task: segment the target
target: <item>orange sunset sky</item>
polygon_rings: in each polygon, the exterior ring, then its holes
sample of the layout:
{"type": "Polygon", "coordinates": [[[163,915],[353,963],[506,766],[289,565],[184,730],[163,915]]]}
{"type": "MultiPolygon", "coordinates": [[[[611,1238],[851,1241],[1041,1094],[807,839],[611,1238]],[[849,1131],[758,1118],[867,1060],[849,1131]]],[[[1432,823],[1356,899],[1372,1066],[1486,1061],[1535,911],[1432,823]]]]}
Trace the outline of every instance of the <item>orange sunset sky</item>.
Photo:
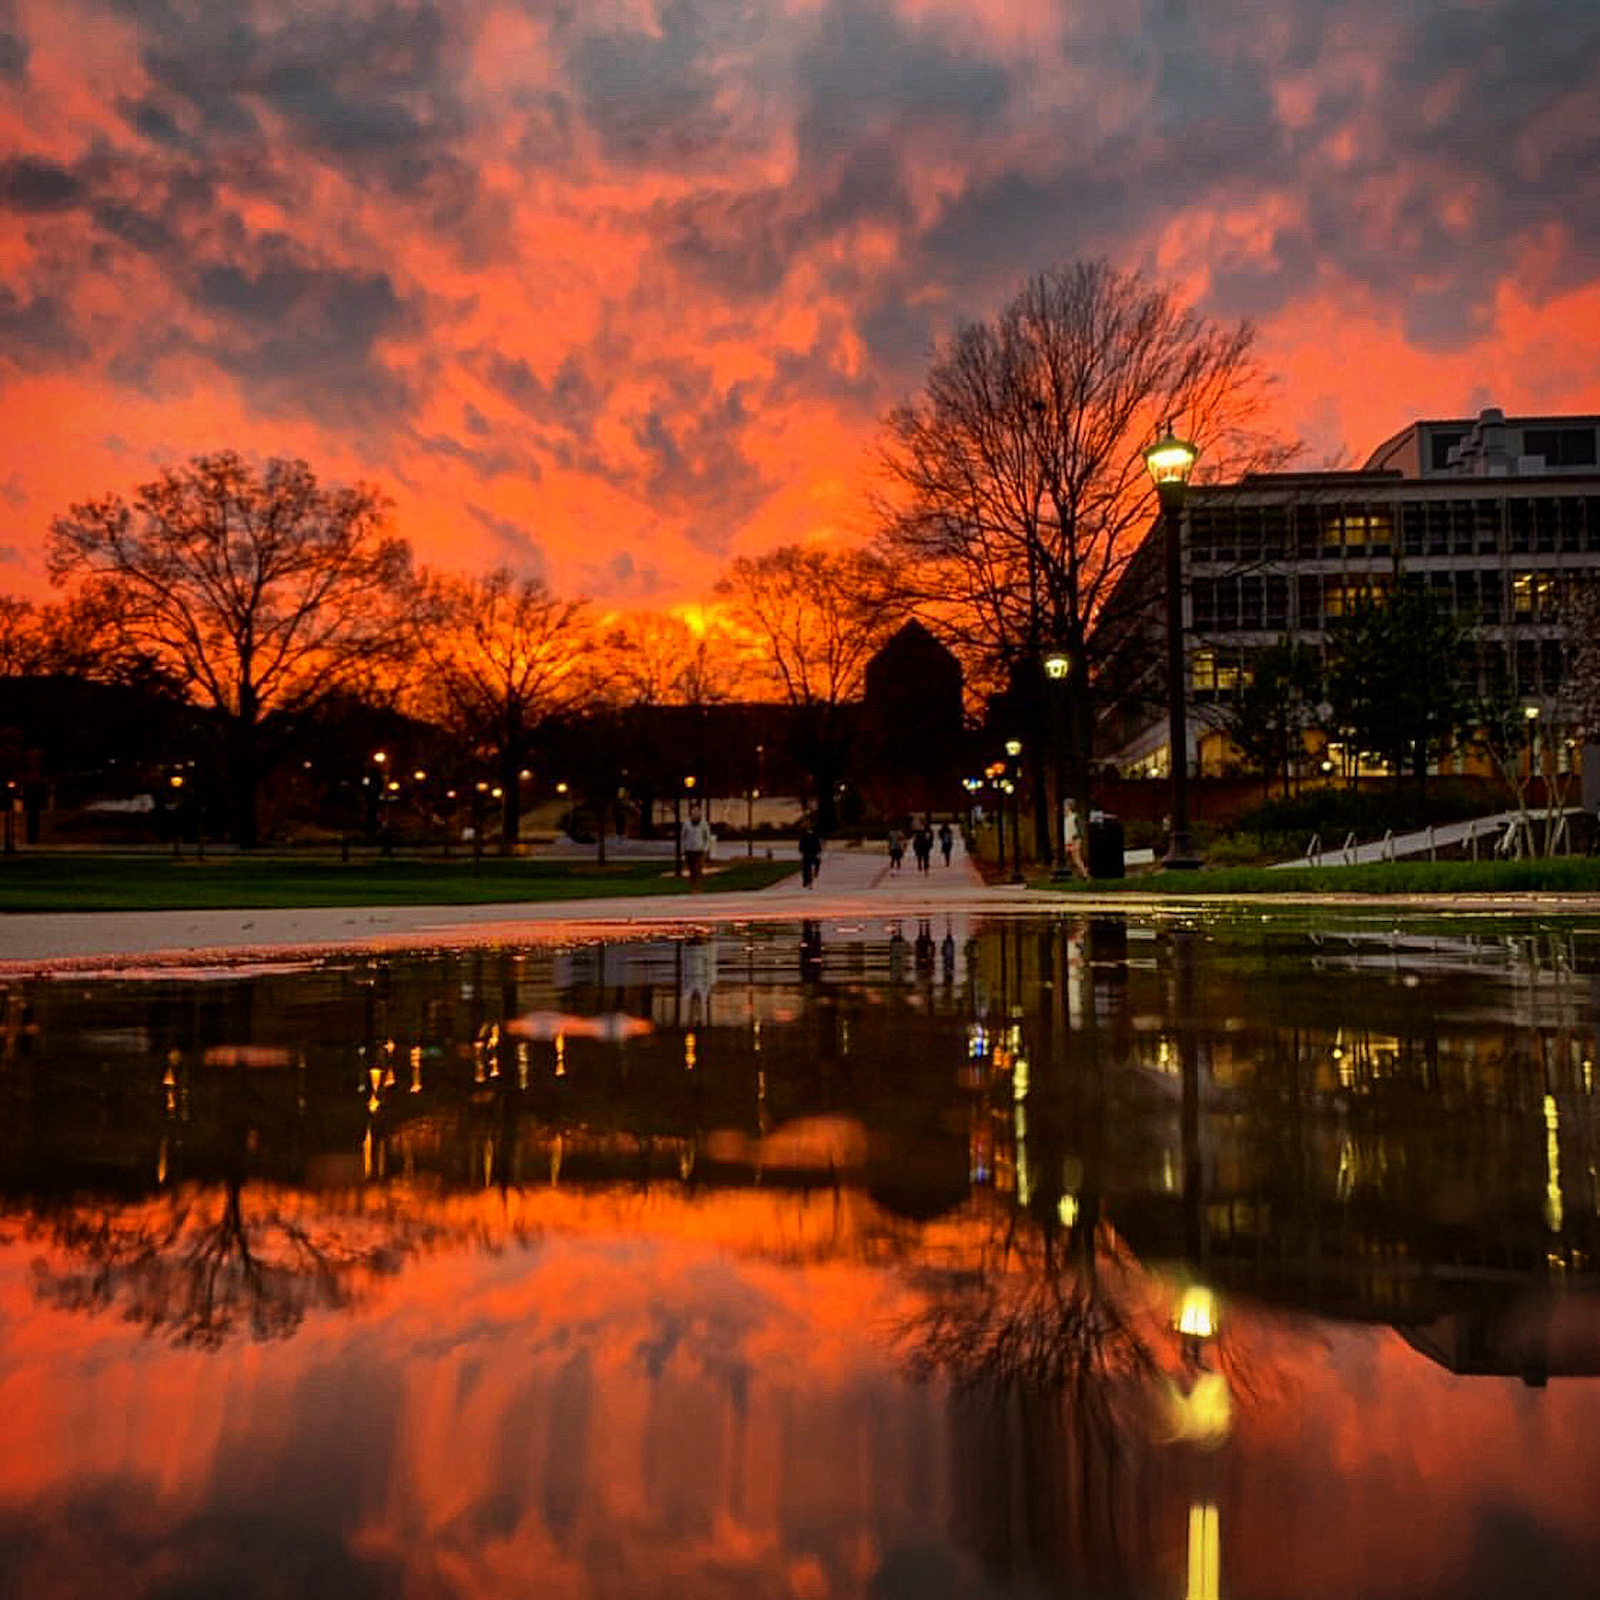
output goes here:
{"type": "Polygon", "coordinates": [[[1308,463],[1357,458],[1412,416],[1600,408],[1600,6],[1568,0],[1195,0],[340,0],[0,0],[0,590],[40,592],[47,525],[73,498],[133,486],[160,464],[213,448],[305,455],[325,477],[380,482],[423,559],[467,570],[505,563],[612,606],[670,606],[702,596],[728,559],[785,542],[859,539],[880,418],[916,390],[932,345],[962,319],[990,314],[1033,270],[1096,254],[1175,284],[1211,314],[1256,321],[1280,430],[1306,440],[1308,463]]]}

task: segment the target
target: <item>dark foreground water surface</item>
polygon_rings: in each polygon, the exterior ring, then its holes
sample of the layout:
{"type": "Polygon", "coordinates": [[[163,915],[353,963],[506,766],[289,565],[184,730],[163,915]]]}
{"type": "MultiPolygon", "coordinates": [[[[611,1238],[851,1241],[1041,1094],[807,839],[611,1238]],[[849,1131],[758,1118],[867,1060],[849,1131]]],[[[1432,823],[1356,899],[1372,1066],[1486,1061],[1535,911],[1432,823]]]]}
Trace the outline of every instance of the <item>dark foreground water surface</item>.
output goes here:
{"type": "Polygon", "coordinates": [[[1289,922],[1148,923],[1119,919],[725,928],[687,939],[348,957],[308,965],[11,979],[0,993],[0,1596],[819,1597],[1569,1597],[1600,1593],[1600,1128],[1594,1092],[1600,933],[1462,924],[1305,929],[1289,922]]]}

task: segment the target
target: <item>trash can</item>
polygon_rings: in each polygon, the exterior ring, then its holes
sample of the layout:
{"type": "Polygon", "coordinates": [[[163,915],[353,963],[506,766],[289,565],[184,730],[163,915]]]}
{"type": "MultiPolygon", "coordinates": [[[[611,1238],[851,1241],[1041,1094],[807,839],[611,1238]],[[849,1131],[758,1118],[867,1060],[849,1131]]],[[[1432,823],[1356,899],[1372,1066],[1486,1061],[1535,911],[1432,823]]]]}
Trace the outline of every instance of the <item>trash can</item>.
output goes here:
{"type": "Polygon", "coordinates": [[[1125,876],[1124,829],[1119,819],[1114,815],[1097,810],[1091,812],[1088,833],[1088,864],[1091,877],[1097,879],[1121,878],[1125,876]]]}

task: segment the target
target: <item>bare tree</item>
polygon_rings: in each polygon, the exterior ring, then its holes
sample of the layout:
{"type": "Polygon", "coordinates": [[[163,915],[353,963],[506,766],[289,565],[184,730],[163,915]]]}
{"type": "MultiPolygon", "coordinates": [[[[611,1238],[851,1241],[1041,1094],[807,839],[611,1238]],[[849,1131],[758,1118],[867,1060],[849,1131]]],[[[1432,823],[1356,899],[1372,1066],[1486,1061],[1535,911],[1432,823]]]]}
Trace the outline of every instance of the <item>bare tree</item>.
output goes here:
{"type": "Polygon", "coordinates": [[[49,570],[57,584],[80,579],[83,602],[96,608],[127,647],[152,654],[220,718],[225,736],[235,839],[245,849],[258,843],[257,798],[271,734],[336,692],[367,680],[396,654],[401,642],[394,611],[410,571],[409,545],[388,531],[386,500],[371,486],[323,488],[304,461],[275,459],[258,468],[232,452],[197,457],[138,488],[131,503],[116,494],[76,504],[51,524],[49,570]]]}
{"type": "Polygon", "coordinates": [[[730,601],[734,618],[764,644],[767,673],[792,709],[796,759],[812,779],[820,829],[826,832],[836,824],[836,786],[846,770],[854,724],[847,703],[860,698],[865,667],[901,616],[890,566],[874,554],[862,550],[833,553],[790,545],[755,558],[739,558],[717,588],[730,601]]]}
{"type": "Polygon", "coordinates": [[[1098,260],[1035,276],[993,321],[965,325],[936,355],[920,399],[891,413],[882,458],[888,481],[879,508],[883,548],[907,576],[920,612],[976,667],[1029,692],[1034,752],[1042,745],[1041,657],[1046,647],[1064,650],[1071,665],[1064,685],[1068,791],[1087,815],[1094,720],[1097,632],[1107,623],[1123,572],[1155,512],[1142,452],[1168,421],[1196,442],[1212,478],[1283,460],[1288,449],[1252,429],[1265,388],[1248,323],[1222,326],[1200,316],[1168,290],[1098,260]]]}
{"type": "Polygon", "coordinates": [[[419,639],[428,664],[427,692],[443,720],[494,760],[501,791],[501,851],[510,854],[518,840],[521,808],[520,775],[541,728],[578,710],[598,695],[599,686],[585,601],[558,599],[539,578],[519,577],[502,567],[481,578],[434,577],[419,639]]]}
{"type": "Polygon", "coordinates": [[[749,671],[727,629],[712,625],[698,629],[682,618],[668,613],[639,612],[612,619],[604,639],[614,681],[622,701],[635,706],[687,705],[696,706],[720,704],[736,697],[749,671]]]}

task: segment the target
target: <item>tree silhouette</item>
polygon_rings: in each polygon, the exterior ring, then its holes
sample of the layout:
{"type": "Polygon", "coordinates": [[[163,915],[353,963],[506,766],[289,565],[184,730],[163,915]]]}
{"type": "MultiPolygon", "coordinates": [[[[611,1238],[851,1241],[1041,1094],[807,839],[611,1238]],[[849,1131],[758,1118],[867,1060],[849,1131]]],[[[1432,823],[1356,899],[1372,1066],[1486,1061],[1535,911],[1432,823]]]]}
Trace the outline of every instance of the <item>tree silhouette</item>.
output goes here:
{"type": "Polygon", "coordinates": [[[481,578],[434,578],[419,639],[428,664],[427,694],[441,718],[471,744],[488,752],[496,764],[502,796],[501,851],[513,852],[520,829],[522,769],[531,756],[533,741],[542,727],[583,707],[597,692],[597,676],[585,601],[559,599],[538,578],[520,578],[502,567],[481,578]]]}
{"type": "Polygon", "coordinates": [[[75,504],[52,524],[48,555],[53,582],[81,581],[80,593],[103,612],[108,626],[132,649],[152,653],[222,719],[230,779],[234,838],[245,849],[257,844],[257,798],[269,733],[392,663],[403,643],[394,612],[410,571],[410,546],[387,530],[387,502],[372,487],[323,488],[305,461],[275,459],[258,468],[231,451],[195,458],[139,487],[131,503],[116,494],[75,504]]]}
{"type": "Polygon", "coordinates": [[[770,677],[792,710],[794,758],[812,779],[820,829],[827,833],[835,824],[836,786],[846,770],[854,730],[853,701],[859,698],[866,665],[901,619],[891,567],[870,553],[855,551],[836,553],[788,545],[759,557],[738,559],[719,585],[737,620],[764,643],[770,677]]]}
{"type": "Polygon", "coordinates": [[[1198,316],[1170,291],[1096,260],[1035,276],[992,321],[965,325],[937,352],[919,399],[891,413],[881,458],[889,481],[879,508],[882,541],[925,618],[991,683],[1011,682],[1028,690],[1032,752],[1045,744],[1040,665],[1045,647],[1063,649],[1071,665],[1065,680],[1069,793],[1088,815],[1096,678],[1117,594],[1143,606],[1147,599],[1117,586],[1155,511],[1142,451],[1170,421],[1201,447],[1205,471],[1216,477],[1282,459],[1287,449],[1252,430],[1265,391],[1249,324],[1220,325],[1198,316]]]}

